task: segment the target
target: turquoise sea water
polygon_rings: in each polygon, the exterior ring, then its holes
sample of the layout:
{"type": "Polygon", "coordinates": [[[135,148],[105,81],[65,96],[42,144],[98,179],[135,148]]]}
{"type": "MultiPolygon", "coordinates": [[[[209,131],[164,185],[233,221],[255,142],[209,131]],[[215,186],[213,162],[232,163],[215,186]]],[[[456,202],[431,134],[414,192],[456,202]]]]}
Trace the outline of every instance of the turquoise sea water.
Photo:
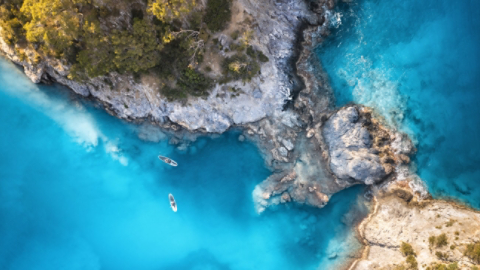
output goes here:
{"type": "Polygon", "coordinates": [[[480,13],[480,1],[474,0],[449,1],[443,0],[395,0],[391,1],[369,0],[360,0],[340,4],[336,12],[342,24],[337,24],[328,40],[318,48],[317,53],[329,77],[336,95],[337,105],[353,102],[373,106],[392,124],[411,135],[417,144],[418,150],[415,161],[418,173],[434,196],[445,196],[459,199],[476,207],[480,207],[480,13]]]}
{"type": "Polygon", "coordinates": [[[353,237],[351,226],[352,206],[361,203],[362,187],[351,188],[334,196],[327,207],[321,209],[293,206],[266,212],[259,216],[254,211],[251,194],[255,185],[270,175],[255,145],[237,140],[238,134],[232,131],[217,138],[200,138],[185,149],[172,145],[151,126],[137,126],[123,122],[88,104],[69,95],[67,90],[54,86],[40,86],[32,84],[16,67],[0,58],[0,269],[16,270],[85,269],[209,269],[332,269],[345,258],[344,252],[360,247],[353,237]],[[170,167],[156,159],[159,153],[171,157],[180,164],[177,168],[170,167]],[[169,207],[168,193],[173,193],[178,204],[178,212],[174,213],[169,207]]]}

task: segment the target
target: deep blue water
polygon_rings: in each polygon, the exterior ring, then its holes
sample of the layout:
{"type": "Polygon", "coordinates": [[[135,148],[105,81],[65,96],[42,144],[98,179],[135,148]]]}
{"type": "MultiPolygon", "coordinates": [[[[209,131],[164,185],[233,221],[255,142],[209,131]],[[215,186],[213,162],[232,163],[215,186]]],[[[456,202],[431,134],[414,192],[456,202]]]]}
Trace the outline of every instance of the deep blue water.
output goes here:
{"type": "Polygon", "coordinates": [[[331,269],[345,258],[345,253],[359,247],[348,225],[354,205],[361,204],[362,187],[352,188],[333,196],[328,206],[322,209],[292,206],[266,212],[259,216],[254,211],[251,193],[256,185],[270,174],[255,146],[247,142],[238,142],[238,133],[230,132],[217,138],[200,138],[183,150],[173,145],[152,126],[137,126],[123,122],[90,105],[69,95],[67,90],[54,86],[40,86],[32,84],[16,67],[0,58],[0,269],[16,270],[85,269],[209,269],[331,269]],[[170,167],[156,159],[159,153],[171,157],[179,163],[177,168],[170,167]],[[178,204],[178,212],[174,213],[169,207],[168,193],[173,193],[178,204]]]}
{"type": "Polygon", "coordinates": [[[447,1],[443,0],[394,0],[390,1],[370,0],[358,0],[348,4],[340,3],[336,15],[342,19],[326,42],[320,45],[317,52],[335,92],[337,105],[353,102],[374,107],[392,124],[411,135],[417,144],[418,152],[415,159],[418,174],[426,182],[431,193],[437,197],[443,196],[455,198],[479,208],[480,204],[480,17],[480,0],[447,1]]]}

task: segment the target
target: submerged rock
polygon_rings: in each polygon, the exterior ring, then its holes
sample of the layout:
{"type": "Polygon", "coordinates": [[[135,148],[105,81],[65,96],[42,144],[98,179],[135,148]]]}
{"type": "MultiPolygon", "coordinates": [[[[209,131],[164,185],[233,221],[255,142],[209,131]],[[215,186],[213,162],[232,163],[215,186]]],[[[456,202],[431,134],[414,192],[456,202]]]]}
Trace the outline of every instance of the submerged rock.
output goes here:
{"type": "Polygon", "coordinates": [[[267,207],[283,203],[294,202],[320,208],[326,205],[329,200],[329,196],[326,194],[321,192],[321,188],[314,181],[310,182],[298,175],[296,171],[292,170],[290,173],[274,174],[258,185],[256,187],[252,194],[257,213],[263,212],[267,207]]]}

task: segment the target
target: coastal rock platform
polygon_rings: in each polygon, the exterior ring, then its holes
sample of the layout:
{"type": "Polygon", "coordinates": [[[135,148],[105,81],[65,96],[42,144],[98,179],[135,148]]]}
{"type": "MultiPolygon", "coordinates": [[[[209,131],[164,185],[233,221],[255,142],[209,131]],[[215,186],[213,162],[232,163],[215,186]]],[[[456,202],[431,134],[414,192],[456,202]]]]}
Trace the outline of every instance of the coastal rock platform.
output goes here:
{"type": "MultiPolygon", "coordinates": [[[[441,200],[426,200],[419,202],[405,183],[400,182],[389,187],[388,191],[378,196],[374,212],[360,224],[359,229],[360,236],[366,245],[363,258],[356,262],[350,269],[360,270],[383,269],[414,269],[407,260],[406,247],[405,243],[412,247],[414,254],[413,258],[419,269],[444,269],[442,268],[432,268],[436,265],[448,265],[455,264],[458,268],[448,268],[452,269],[469,269],[479,263],[466,253],[468,247],[480,242],[480,213],[458,204],[441,200]]],[[[410,262],[414,260],[410,258],[410,262]]]]}

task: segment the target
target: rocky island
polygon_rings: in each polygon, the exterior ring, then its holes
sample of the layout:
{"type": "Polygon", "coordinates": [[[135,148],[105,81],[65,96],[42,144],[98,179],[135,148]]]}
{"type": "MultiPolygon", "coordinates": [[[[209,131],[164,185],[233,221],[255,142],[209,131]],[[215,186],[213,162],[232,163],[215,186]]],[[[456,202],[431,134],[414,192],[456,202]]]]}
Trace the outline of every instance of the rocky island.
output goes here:
{"type": "Polygon", "coordinates": [[[273,173],[253,190],[252,197],[258,214],[270,207],[291,202],[322,208],[328,203],[333,194],[354,185],[362,184],[370,187],[366,195],[374,201],[374,211],[358,225],[358,236],[365,245],[362,256],[346,269],[475,269],[480,262],[480,215],[474,210],[449,202],[431,199],[420,178],[410,170],[410,159],[416,149],[409,137],[385,121],[374,109],[358,104],[336,108],[331,88],[318,60],[312,56],[314,47],[328,35],[336,0],[272,0],[144,1],[74,0],[64,1],[2,0],[0,8],[0,50],[10,60],[23,67],[26,75],[35,83],[58,83],[66,86],[78,94],[100,103],[111,114],[130,121],[150,121],[175,138],[172,142],[194,140],[200,134],[222,133],[235,127],[242,131],[241,137],[254,141],[263,153],[265,161],[273,173]]]}

